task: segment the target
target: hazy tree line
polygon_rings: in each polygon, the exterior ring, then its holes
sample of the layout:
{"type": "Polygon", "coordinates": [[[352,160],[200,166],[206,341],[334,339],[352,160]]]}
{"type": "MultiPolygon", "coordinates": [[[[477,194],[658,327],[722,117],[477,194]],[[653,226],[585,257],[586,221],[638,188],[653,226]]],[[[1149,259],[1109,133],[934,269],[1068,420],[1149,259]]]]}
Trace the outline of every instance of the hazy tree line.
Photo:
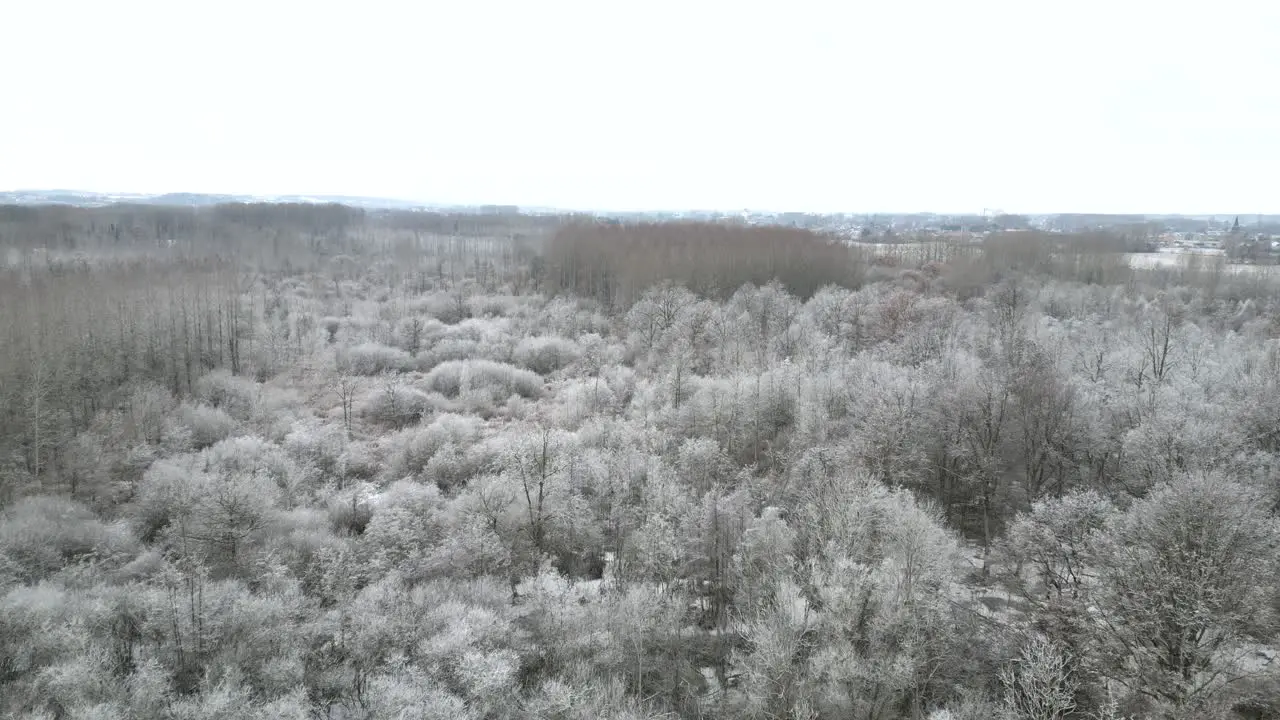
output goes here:
{"type": "Polygon", "coordinates": [[[665,280],[678,283],[701,295],[727,297],[745,283],[764,285],[776,279],[801,296],[808,297],[825,285],[857,286],[863,279],[866,261],[840,241],[809,230],[780,227],[749,227],[709,223],[644,223],[619,225],[577,221],[559,228],[547,243],[546,261],[553,269],[548,278],[551,292],[564,291],[600,301],[608,307],[629,306],[649,287],[665,280]]]}
{"type": "Polygon", "coordinates": [[[1280,491],[1280,328],[1273,280],[1208,263],[1155,271],[1131,269],[1117,245],[1097,236],[995,235],[979,246],[850,247],[806,231],[695,225],[603,227],[572,219],[367,213],[345,208],[231,206],[192,211],[161,208],[0,208],[0,402],[0,707],[12,716],[86,718],[643,718],[1273,718],[1280,700],[1275,654],[1280,491]]]}

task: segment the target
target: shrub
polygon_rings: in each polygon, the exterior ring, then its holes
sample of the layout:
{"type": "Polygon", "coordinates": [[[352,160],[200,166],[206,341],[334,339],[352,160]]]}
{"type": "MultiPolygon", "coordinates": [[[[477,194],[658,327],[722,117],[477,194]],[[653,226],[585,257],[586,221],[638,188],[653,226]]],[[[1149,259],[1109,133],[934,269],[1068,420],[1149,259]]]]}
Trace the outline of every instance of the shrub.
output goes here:
{"type": "Polygon", "coordinates": [[[564,368],[577,360],[580,354],[577,344],[568,339],[552,336],[536,336],[523,339],[516,345],[513,356],[516,363],[541,375],[549,375],[564,368]]]}
{"type": "Polygon", "coordinates": [[[350,479],[366,480],[374,477],[378,472],[380,465],[380,459],[365,442],[349,442],[339,457],[339,477],[345,480],[350,479]]]}
{"type": "Polygon", "coordinates": [[[221,462],[206,451],[198,455],[190,455],[158,462],[149,469],[139,484],[135,500],[135,517],[145,541],[160,540],[170,545],[202,549],[207,560],[236,563],[251,540],[260,534],[281,495],[279,479],[268,470],[221,462]]]}
{"type": "MultiPolygon", "coordinates": [[[[332,517],[324,508],[299,508],[289,511],[283,511],[276,514],[268,529],[267,550],[293,571],[295,577],[301,578],[310,563],[321,549],[338,545],[342,542],[331,530],[332,517]]],[[[330,499],[330,508],[334,503],[334,499],[330,499]]],[[[339,498],[335,504],[343,504],[339,498]]],[[[348,498],[346,505],[351,506],[348,498]]]]}
{"type": "Polygon", "coordinates": [[[126,391],[121,407],[121,418],[126,422],[129,429],[122,440],[126,442],[159,444],[166,429],[167,419],[177,404],[168,389],[152,383],[139,383],[126,391]]]}
{"type": "Polygon", "coordinates": [[[499,344],[509,340],[512,324],[510,320],[505,318],[489,318],[485,319],[469,319],[452,326],[441,326],[438,332],[433,333],[430,338],[436,341],[455,340],[470,340],[483,344],[499,344]]]}
{"type": "Polygon", "coordinates": [[[447,325],[451,325],[461,322],[469,317],[471,309],[466,301],[465,297],[461,298],[455,293],[449,292],[433,292],[415,299],[410,306],[411,311],[429,315],[447,325]]]}
{"type": "Polygon", "coordinates": [[[484,357],[480,344],[476,341],[468,339],[457,339],[450,338],[441,341],[433,345],[430,350],[420,354],[417,359],[417,369],[424,372],[428,372],[440,364],[446,362],[480,358],[484,357]]]}
{"type": "Polygon", "coordinates": [[[367,501],[362,502],[358,495],[353,494],[349,497],[336,495],[329,498],[327,505],[327,517],[330,527],[334,533],[340,536],[357,536],[363,534],[372,517],[372,509],[367,501]]]}
{"type": "Polygon", "coordinates": [[[191,448],[197,450],[209,447],[229,437],[236,431],[237,421],[221,409],[201,404],[193,405],[184,402],[178,409],[174,418],[175,430],[189,439],[191,448]]]}
{"type": "Polygon", "coordinates": [[[233,375],[223,369],[206,374],[195,383],[195,396],[214,408],[221,409],[239,421],[247,421],[251,416],[258,399],[260,386],[249,378],[233,375]]]}
{"type": "Polygon", "coordinates": [[[89,557],[118,559],[133,552],[137,543],[123,526],[108,525],[98,520],[94,513],[82,504],[63,498],[47,496],[35,496],[20,500],[0,515],[0,568],[7,568],[17,581],[27,583],[36,582],[69,564],[89,557]]]}
{"type": "Polygon", "coordinates": [[[442,540],[424,560],[423,571],[431,576],[464,579],[502,576],[510,572],[511,564],[510,550],[499,535],[477,514],[469,514],[461,521],[454,524],[442,540]]]}
{"type": "Polygon", "coordinates": [[[389,372],[399,372],[410,368],[412,359],[408,352],[400,349],[370,342],[339,350],[336,357],[338,367],[346,373],[365,376],[371,376],[389,372]]]}
{"type": "Polygon", "coordinates": [[[428,394],[409,385],[394,383],[387,383],[367,395],[360,408],[360,412],[373,421],[393,427],[404,427],[418,422],[431,407],[428,394]]]}
{"type": "Polygon", "coordinates": [[[155,462],[144,473],[135,490],[132,514],[142,541],[152,542],[164,528],[176,519],[188,515],[194,506],[196,489],[190,479],[197,474],[194,455],[185,455],[155,462]]]}
{"type": "Polygon", "coordinates": [[[288,453],[299,462],[311,465],[325,475],[337,475],[340,470],[340,457],[347,442],[344,429],[339,425],[321,425],[309,423],[296,423],[284,439],[283,446],[288,453]]]}
{"type": "Polygon", "coordinates": [[[472,316],[480,318],[487,317],[501,317],[511,315],[520,305],[529,300],[518,296],[500,295],[479,295],[469,299],[468,304],[472,316]]]}
{"type": "Polygon", "coordinates": [[[542,394],[542,380],[537,374],[508,364],[484,360],[447,361],[433,369],[426,377],[426,382],[431,389],[447,397],[456,398],[462,397],[480,402],[500,403],[514,394],[530,400],[542,394]]]}
{"type": "Polygon", "coordinates": [[[620,410],[618,398],[608,381],[602,378],[589,378],[568,380],[556,390],[556,405],[552,411],[552,416],[559,425],[566,427],[577,427],[587,420],[600,415],[610,415],[620,410]]]}
{"type": "Polygon", "coordinates": [[[433,483],[443,491],[450,491],[465,484],[483,469],[484,461],[474,446],[466,447],[453,442],[447,442],[428,461],[422,471],[423,480],[433,483]]]}
{"type": "Polygon", "coordinates": [[[417,355],[421,350],[429,337],[437,332],[442,325],[438,320],[414,314],[397,320],[394,335],[394,341],[397,347],[405,351],[411,356],[417,355]]]}
{"type": "Polygon", "coordinates": [[[206,469],[227,474],[239,474],[259,476],[270,481],[288,497],[293,493],[300,474],[288,454],[280,447],[255,436],[243,436],[221,441],[201,454],[206,469]]]}
{"type": "Polygon", "coordinates": [[[337,334],[343,322],[338,318],[331,316],[327,316],[321,319],[320,324],[326,334],[326,341],[330,344],[336,343],[337,334]]]}
{"type": "Polygon", "coordinates": [[[445,413],[425,427],[408,429],[387,440],[389,448],[387,466],[389,477],[397,479],[422,473],[434,456],[444,447],[451,444],[467,447],[473,444],[479,433],[479,423],[474,418],[445,413]]]}
{"type": "Polygon", "coordinates": [[[522,319],[526,327],[533,332],[555,335],[575,339],[584,334],[593,333],[600,335],[609,335],[612,327],[610,321],[600,310],[600,303],[590,299],[566,297],[561,296],[549,299],[542,307],[525,307],[522,319]]]}
{"type": "Polygon", "coordinates": [[[444,502],[437,488],[404,480],[393,483],[381,496],[363,533],[363,538],[370,552],[372,563],[382,571],[390,570],[410,560],[420,560],[425,551],[440,540],[444,530],[440,517],[444,502]]]}

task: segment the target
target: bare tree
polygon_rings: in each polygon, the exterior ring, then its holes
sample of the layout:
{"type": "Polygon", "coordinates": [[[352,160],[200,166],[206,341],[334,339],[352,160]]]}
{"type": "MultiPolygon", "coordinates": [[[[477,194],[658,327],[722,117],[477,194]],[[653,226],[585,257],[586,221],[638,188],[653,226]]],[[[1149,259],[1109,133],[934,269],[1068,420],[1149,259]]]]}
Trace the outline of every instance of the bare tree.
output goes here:
{"type": "Polygon", "coordinates": [[[332,385],[332,391],[340,400],[343,417],[343,424],[347,440],[353,440],[353,430],[352,423],[354,402],[363,385],[359,378],[352,376],[340,371],[339,375],[332,385]]]}
{"type": "Polygon", "coordinates": [[[1076,709],[1075,696],[1078,684],[1069,652],[1040,636],[1034,636],[1022,648],[1019,657],[1001,671],[1000,679],[1005,691],[1005,706],[1016,720],[1061,720],[1076,709]]]}
{"type": "Polygon", "coordinates": [[[1179,314],[1166,299],[1158,309],[1149,310],[1142,319],[1139,326],[1139,340],[1142,365],[1138,373],[1140,387],[1144,377],[1149,377],[1151,381],[1157,384],[1162,383],[1175,364],[1175,350],[1178,342],[1179,314]]]}

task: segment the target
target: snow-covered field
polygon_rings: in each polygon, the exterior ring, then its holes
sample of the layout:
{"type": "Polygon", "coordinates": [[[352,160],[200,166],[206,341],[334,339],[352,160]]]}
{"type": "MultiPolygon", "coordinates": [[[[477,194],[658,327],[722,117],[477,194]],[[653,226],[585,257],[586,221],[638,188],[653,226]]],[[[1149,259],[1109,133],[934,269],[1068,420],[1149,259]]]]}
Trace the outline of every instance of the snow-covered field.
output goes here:
{"type": "MultiPolygon", "coordinates": [[[[1127,253],[1126,256],[1131,267],[1138,269],[1157,269],[1208,270],[1219,264],[1225,274],[1250,274],[1280,277],[1280,266],[1228,262],[1221,249],[1215,248],[1192,249],[1188,248],[1168,248],[1155,253],[1127,253]]],[[[946,256],[947,244],[934,242],[890,244],[885,243],[851,242],[851,246],[864,249],[878,256],[894,256],[902,260],[921,260],[931,255],[946,256]]],[[[955,251],[973,251],[979,249],[972,246],[955,246],[955,251]]]]}
{"type": "Polygon", "coordinates": [[[1160,268],[1181,269],[1209,269],[1221,263],[1223,272],[1233,274],[1247,273],[1269,275],[1280,273],[1280,266],[1247,264],[1227,262],[1220,250],[1202,250],[1198,251],[1184,251],[1145,253],[1129,253],[1128,257],[1130,265],[1135,268],[1150,269],[1160,268]]]}

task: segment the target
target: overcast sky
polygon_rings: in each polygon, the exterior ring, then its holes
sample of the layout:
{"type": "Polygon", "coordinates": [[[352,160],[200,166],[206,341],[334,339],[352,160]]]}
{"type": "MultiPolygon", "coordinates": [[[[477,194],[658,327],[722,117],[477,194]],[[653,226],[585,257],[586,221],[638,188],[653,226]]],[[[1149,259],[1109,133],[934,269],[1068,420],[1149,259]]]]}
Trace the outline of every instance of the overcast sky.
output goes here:
{"type": "Polygon", "coordinates": [[[736,1],[482,0],[399,2],[13,0],[4,7],[0,54],[5,102],[0,108],[0,189],[61,188],[103,191],[374,195],[424,201],[542,205],[591,209],[698,208],[836,211],[1045,212],[1280,213],[1280,3],[1258,1],[1168,2],[1137,0],[736,1]]]}

